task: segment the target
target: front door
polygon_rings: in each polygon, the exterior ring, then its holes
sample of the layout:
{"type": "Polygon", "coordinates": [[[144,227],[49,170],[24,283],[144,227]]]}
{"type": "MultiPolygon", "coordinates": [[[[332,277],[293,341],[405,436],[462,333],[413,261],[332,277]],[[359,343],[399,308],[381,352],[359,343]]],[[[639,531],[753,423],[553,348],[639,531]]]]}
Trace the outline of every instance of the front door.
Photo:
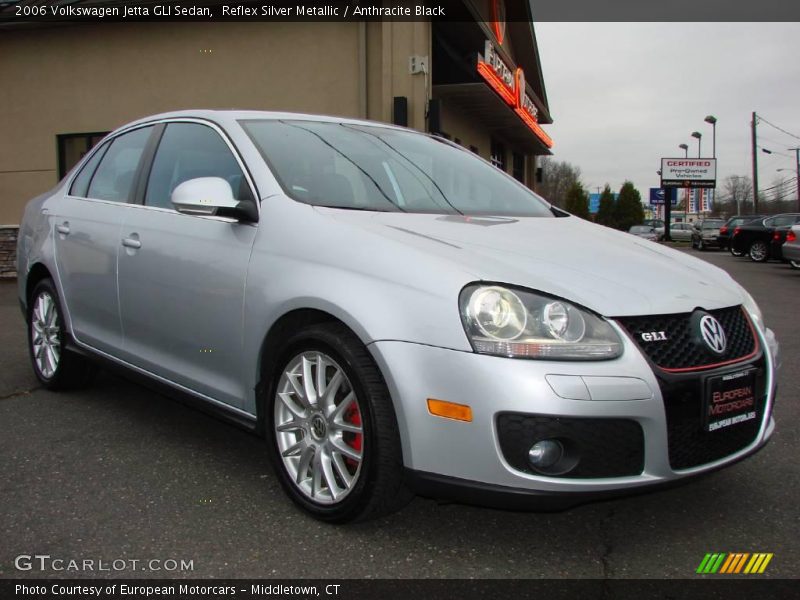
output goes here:
{"type": "Polygon", "coordinates": [[[169,197],[176,186],[186,180],[201,177],[222,177],[230,183],[238,200],[256,201],[252,191],[232,150],[216,130],[202,123],[175,122],[167,125],[156,151],[145,191],[143,204],[131,206],[122,227],[123,246],[119,258],[119,288],[125,359],[146,370],[189,389],[230,405],[240,408],[246,395],[242,375],[245,362],[242,357],[243,303],[249,258],[257,229],[256,225],[227,218],[181,214],[173,209],[169,197]]]}

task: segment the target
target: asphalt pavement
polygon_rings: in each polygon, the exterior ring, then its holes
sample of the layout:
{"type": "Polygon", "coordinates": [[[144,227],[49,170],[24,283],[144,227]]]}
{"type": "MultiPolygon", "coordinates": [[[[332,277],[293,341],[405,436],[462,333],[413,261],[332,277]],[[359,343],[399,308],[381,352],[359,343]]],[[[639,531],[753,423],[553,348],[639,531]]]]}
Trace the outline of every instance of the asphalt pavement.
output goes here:
{"type": "Polygon", "coordinates": [[[24,327],[13,283],[0,283],[0,577],[44,577],[407,578],[585,578],[692,577],[707,552],[774,552],[764,577],[800,577],[799,469],[800,323],[797,311],[800,273],[780,263],[758,264],[723,253],[690,251],[727,271],[753,294],[782,345],[784,361],[776,410],[777,432],[762,452],[732,467],[686,485],[657,493],[583,506],[561,513],[509,512],[416,499],[402,511],[381,520],[349,526],[324,525],[300,513],[283,494],[268,463],[261,439],[124,379],[103,372],[87,391],[55,394],[39,388],[28,363],[24,327]],[[15,557],[35,554],[68,560],[161,561],[162,571],[142,570],[139,566],[101,572],[15,569],[15,557]],[[165,571],[170,561],[191,561],[193,569],[165,571]]]}

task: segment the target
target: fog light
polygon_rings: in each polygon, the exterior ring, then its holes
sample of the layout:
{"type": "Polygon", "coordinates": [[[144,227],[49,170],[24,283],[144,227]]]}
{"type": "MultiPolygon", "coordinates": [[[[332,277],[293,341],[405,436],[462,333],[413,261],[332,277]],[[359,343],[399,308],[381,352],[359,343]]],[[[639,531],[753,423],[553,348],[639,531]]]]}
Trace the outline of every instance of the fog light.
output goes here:
{"type": "Polygon", "coordinates": [[[564,451],[562,444],[557,440],[543,440],[535,443],[530,449],[528,455],[529,462],[534,468],[541,469],[547,469],[558,463],[562,458],[564,451]]]}

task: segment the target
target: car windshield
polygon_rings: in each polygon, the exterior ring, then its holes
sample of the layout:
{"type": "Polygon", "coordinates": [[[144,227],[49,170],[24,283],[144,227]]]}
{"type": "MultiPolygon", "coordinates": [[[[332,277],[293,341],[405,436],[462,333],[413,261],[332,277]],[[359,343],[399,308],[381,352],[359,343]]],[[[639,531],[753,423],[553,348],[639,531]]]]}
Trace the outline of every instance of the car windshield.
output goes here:
{"type": "Polygon", "coordinates": [[[703,221],[702,229],[718,229],[724,224],[723,221],[705,221],[704,223],[703,221]]]}
{"type": "Polygon", "coordinates": [[[241,125],[256,145],[286,193],[295,200],[314,205],[359,210],[449,214],[554,217],[546,202],[527,188],[469,152],[452,146],[444,141],[417,133],[383,127],[300,120],[261,120],[241,120],[241,125]]]}

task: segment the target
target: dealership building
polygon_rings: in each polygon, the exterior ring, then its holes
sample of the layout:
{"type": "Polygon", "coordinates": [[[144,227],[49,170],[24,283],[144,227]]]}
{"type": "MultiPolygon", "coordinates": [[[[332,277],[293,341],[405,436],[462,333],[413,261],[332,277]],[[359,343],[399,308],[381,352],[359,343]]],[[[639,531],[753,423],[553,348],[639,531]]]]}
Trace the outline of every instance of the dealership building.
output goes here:
{"type": "MultiPolygon", "coordinates": [[[[9,19],[10,6],[0,8],[0,76],[3,83],[3,109],[0,120],[0,277],[14,276],[13,246],[26,201],[52,187],[108,132],[132,120],[154,113],[193,108],[276,110],[344,116],[394,123],[441,135],[477,153],[531,188],[536,188],[537,157],[549,154],[553,143],[541,126],[551,123],[529,0],[464,0],[453,7],[447,21],[316,21],[110,22],[26,23],[9,19]]],[[[166,3],[139,2],[142,6],[166,3]]]]}

